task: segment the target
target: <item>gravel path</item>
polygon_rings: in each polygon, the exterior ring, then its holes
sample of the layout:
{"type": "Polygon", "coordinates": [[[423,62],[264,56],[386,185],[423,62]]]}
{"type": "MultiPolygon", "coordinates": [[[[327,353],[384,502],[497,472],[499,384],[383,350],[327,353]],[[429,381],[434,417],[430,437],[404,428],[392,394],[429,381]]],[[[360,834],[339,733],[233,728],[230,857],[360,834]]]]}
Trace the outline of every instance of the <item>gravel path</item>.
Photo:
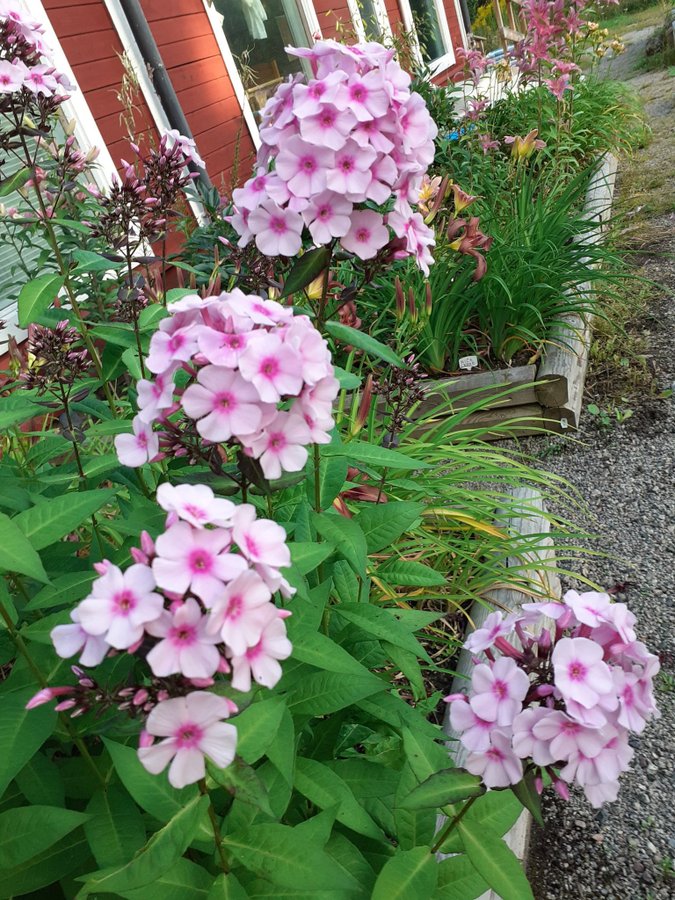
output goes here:
{"type": "MultiPolygon", "coordinates": [[[[567,803],[548,796],[545,805],[545,829],[534,831],[529,860],[529,873],[538,900],[578,900],[601,897],[616,900],[662,900],[675,897],[675,739],[675,638],[673,632],[673,600],[675,596],[675,213],[669,212],[644,220],[648,240],[643,243],[642,274],[663,286],[654,300],[644,327],[657,386],[632,405],[634,416],[623,424],[601,429],[586,412],[577,444],[554,438],[525,441],[527,450],[545,461],[544,466],[574,483],[591,510],[585,526],[599,536],[597,547],[610,556],[583,562],[579,572],[604,586],[623,585],[616,598],[625,601],[638,617],[639,637],[662,658],[662,668],[657,687],[661,718],[631,742],[636,751],[631,772],[624,776],[618,801],[596,812],[578,795],[567,803]],[[659,393],[673,389],[673,397],[658,397],[659,393]]],[[[645,94],[649,115],[673,117],[675,102],[675,79],[670,78],[671,88],[649,93],[651,82],[667,85],[665,72],[638,75],[633,71],[632,85],[645,94]]],[[[649,30],[627,36],[635,60],[649,30]]],[[[658,166],[659,141],[643,151],[645,162],[658,166]]],[[[623,204],[630,195],[630,184],[619,183],[623,204]]]]}

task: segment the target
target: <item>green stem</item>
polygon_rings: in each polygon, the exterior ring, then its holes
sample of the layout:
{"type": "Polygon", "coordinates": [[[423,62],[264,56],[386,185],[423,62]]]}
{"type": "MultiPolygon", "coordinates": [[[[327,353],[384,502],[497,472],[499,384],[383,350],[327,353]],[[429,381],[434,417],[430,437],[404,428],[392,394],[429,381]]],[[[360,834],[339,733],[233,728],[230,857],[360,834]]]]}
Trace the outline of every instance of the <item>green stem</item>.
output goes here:
{"type": "Polygon", "coordinates": [[[209,801],[208,813],[212,828],[215,842],[222,870],[226,875],[229,873],[229,868],[222,844],[222,838],[218,821],[210,796],[206,783],[205,777],[198,782],[198,787],[201,795],[208,797],[209,801]]]}
{"type": "MultiPolygon", "coordinates": [[[[31,671],[42,688],[47,688],[48,684],[43,674],[33,659],[22,637],[17,631],[11,618],[3,603],[0,600],[0,616],[3,620],[17,649],[24,658],[31,671]]],[[[59,721],[69,735],[71,739],[78,748],[82,757],[88,764],[98,781],[105,787],[105,780],[95,763],[82,738],[75,734],[70,720],[62,714],[58,713],[59,721]]],[[[22,595],[27,596],[25,588],[18,577],[13,574],[12,579],[22,595]]]]}
{"type": "Polygon", "coordinates": [[[468,800],[457,815],[451,820],[446,828],[441,832],[440,836],[429,852],[432,854],[437,853],[442,845],[450,834],[458,824],[471,807],[477,798],[476,795],[468,800]]]}

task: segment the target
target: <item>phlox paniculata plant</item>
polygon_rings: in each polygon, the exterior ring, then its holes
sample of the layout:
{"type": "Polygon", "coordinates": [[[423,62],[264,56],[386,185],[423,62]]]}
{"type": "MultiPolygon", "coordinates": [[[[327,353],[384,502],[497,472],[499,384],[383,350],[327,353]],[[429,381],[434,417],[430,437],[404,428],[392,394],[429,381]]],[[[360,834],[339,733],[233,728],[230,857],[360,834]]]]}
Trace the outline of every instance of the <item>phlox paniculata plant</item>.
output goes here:
{"type": "Polygon", "coordinates": [[[146,670],[136,683],[110,690],[99,687],[93,675],[74,666],[78,684],[42,689],[28,704],[29,709],[57,698],[56,709],[74,715],[116,707],[143,721],[138,756],[144,768],[156,775],[169,766],[169,783],[178,788],[203,779],[207,757],[222,769],[235,759],[237,728],[225,720],[238,711],[234,701],[217,692],[228,686],[243,693],[250,690],[253,681],[270,689],[281,679],[281,663],[292,651],[284,623],[289,611],[276,607],[273,597],[278,590],[289,599],[294,592],[281,572],[291,564],[284,528],[270,520],[258,518],[254,507],[215,497],[211,489],[203,485],[162,485],[158,488],[157,501],[168,514],[164,531],[154,540],[144,531],[140,548],[132,549],[133,564],[124,570],[107,560],[94,565],[99,576],[92,584],[91,591],[70,614],[72,623],[56,626],[50,634],[57,654],[64,659],[79,654],[79,664],[94,668],[108,656],[127,652],[140,660],[146,670]]]}
{"type": "Polygon", "coordinates": [[[284,472],[302,471],[308,458],[307,444],[328,443],[333,426],[332,405],[338,391],[327,344],[308,318],[279,303],[235,290],[213,297],[188,296],[170,306],[168,315],[152,338],[146,366],[155,376],[154,380],[145,379],[138,382],[139,411],[133,422],[133,434],[116,437],[117,454],[124,465],[137,466],[160,458],[168,452],[177,456],[194,456],[226,443],[258,461],[266,479],[278,479],[284,472]],[[187,376],[187,381],[177,387],[178,375],[187,376]]]}
{"type": "Polygon", "coordinates": [[[306,59],[314,77],[297,74],[281,85],[262,110],[261,139],[254,176],[233,193],[234,212],[230,219],[243,247],[253,240],[260,252],[268,256],[296,256],[307,236],[316,246],[331,245],[338,241],[343,249],[366,261],[389,245],[400,256],[413,256],[422,270],[428,274],[434,235],[411,205],[417,203],[421,179],[433,159],[437,129],[421,96],[410,90],[411,79],[394,58],[394,52],[374,42],[345,46],[331,40],[317,41],[312,48],[289,48],[288,53],[306,59]]]}
{"type": "Polygon", "coordinates": [[[542,791],[544,771],[562,797],[568,797],[567,784],[579,785],[594,808],[617,798],[620,774],[627,770],[634,753],[628,741],[630,733],[642,733],[650,717],[658,716],[652,682],[660,667],[658,659],[636,638],[636,618],[623,603],[613,603],[607,593],[568,591],[561,602],[525,604],[522,615],[492,613],[481,628],[472,633],[464,646],[475,655],[469,694],[449,695],[451,723],[469,754],[465,766],[472,773],[481,776],[487,787],[498,788],[520,783],[526,770],[535,774],[537,790],[542,791]]]}

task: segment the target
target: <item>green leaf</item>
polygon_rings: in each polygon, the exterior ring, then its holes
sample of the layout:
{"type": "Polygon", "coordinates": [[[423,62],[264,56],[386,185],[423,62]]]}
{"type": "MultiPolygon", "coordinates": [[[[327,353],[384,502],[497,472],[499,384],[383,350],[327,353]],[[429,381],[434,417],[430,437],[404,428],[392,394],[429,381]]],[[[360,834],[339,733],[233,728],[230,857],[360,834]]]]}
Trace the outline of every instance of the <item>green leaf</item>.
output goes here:
{"type": "Polygon", "coordinates": [[[196,289],[186,288],[171,288],[166,293],[166,297],[165,297],[167,304],[171,304],[177,302],[187,296],[194,295],[196,294],[196,289]]]}
{"type": "Polygon", "coordinates": [[[335,815],[337,820],[347,827],[358,833],[376,840],[384,839],[383,832],[358,802],[348,785],[338,774],[317,760],[298,757],[296,763],[294,786],[300,793],[321,809],[329,809],[338,805],[335,815]]]}
{"type": "Polygon", "coordinates": [[[65,218],[50,217],[50,223],[59,225],[65,228],[71,229],[80,233],[89,235],[91,233],[91,229],[86,225],[81,222],[65,218]]]}
{"type": "Polygon", "coordinates": [[[35,693],[35,688],[31,688],[4,695],[0,704],[0,746],[3,750],[0,754],[0,798],[4,793],[11,780],[16,776],[52,733],[56,723],[57,715],[51,705],[43,705],[31,710],[26,710],[26,704],[35,693]]]}
{"type": "MultiPolygon", "coordinates": [[[[40,854],[10,869],[0,869],[0,897],[5,898],[18,896],[34,892],[54,884],[67,875],[82,866],[90,856],[86,840],[80,828],[78,828],[40,854]]],[[[54,897],[54,892],[50,889],[46,896],[54,897]]]]}
{"type": "Polygon", "coordinates": [[[439,866],[438,884],[434,896],[434,900],[475,900],[488,890],[488,885],[476,870],[466,855],[458,855],[442,861],[439,866]]]}
{"type": "Polygon", "coordinates": [[[427,847],[418,847],[409,850],[399,851],[383,867],[376,881],[372,895],[372,900],[427,900],[434,892],[438,875],[438,865],[434,856],[427,847]]]}
{"type": "Polygon", "coordinates": [[[90,519],[90,516],[115,496],[115,490],[90,490],[88,491],[70,492],[59,497],[41,500],[32,507],[16,515],[12,520],[20,529],[36,550],[40,550],[59,540],[90,519]]]}
{"type": "Polygon", "coordinates": [[[393,616],[385,609],[376,607],[366,603],[342,603],[335,606],[332,610],[333,615],[342,618],[358,627],[371,637],[387,641],[412,653],[417,657],[426,658],[426,652],[423,647],[409,631],[393,616]]]}
{"type": "Polygon", "coordinates": [[[369,554],[374,553],[391,546],[394,541],[407,531],[420,516],[425,507],[422,503],[406,501],[399,501],[392,503],[371,505],[363,508],[355,520],[365,535],[369,554]]]}
{"type": "MultiPolygon", "coordinates": [[[[232,873],[218,875],[217,879],[213,883],[209,891],[207,900],[248,900],[249,896],[236,877],[232,873]]],[[[187,897],[183,897],[176,900],[187,900],[187,897]]]]}
{"type": "Polygon", "coordinates": [[[72,831],[88,819],[87,815],[72,810],[40,805],[12,809],[0,814],[0,872],[15,867],[40,854],[72,831]]]}
{"type": "Polygon", "coordinates": [[[197,836],[198,826],[210,803],[208,796],[195,796],[162,828],[153,835],[145,846],[130,860],[122,865],[78,878],[86,883],[78,895],[78,900],[82,900],[94,893],[117,893],[143,887],[153,883],[173,866],[197,836]]]}
{"type": "MultiPolygon", "coordinates": [[[[420,782],[424,781],[437,772],[443,769],[448,761],[448,750],[434,740],[404,727],[402,734],[406,759],[420,782]]],[[[443,735],[439,732],[439,739],[443,735]]]]}
{"type": "Polygon", "coordinates": [[[331,544],[325,543],[320,544],[307,542],[297,543],[287,543],[291,553],[291,560],[294,567],[303,575],[307,574],[311,572],[332,553],[334,549],[331,544]]]}
{"type": "Polygon", "coordinates": [[[18,315],[19,325],[24,328],[38,320],[43,313],[50,307],[64,283],[64,279],[61,275],[51,274],[44,274],[30,281],[21,289],[18,299],[18,315]]]}
{"type": "Polygon", "coordinates": [[[124,348],[136,346],[135,336],[131,325],[124,323],[116,323],[106,322],[97,324],[94,329],[94,333],[96,337],[104,341],[124,348]]]}
{"type": "Polygon", "coordinates": [[[367,334],[351,327],[335,321],[329,321],[325,323],[325,329],[332,337],[338,341],[364,351],[368,354],[402,369],[406,368],[404,361],[389,347],[367,334]]]}
{"type": "Polygon", "coordinates": [[[241,801],[256,807],[271,818],[276,818],[270,806],[266,787],[259,777],[255,769],[241,760],[237,758],[227,767],[220,769],[211,763],[207,763],[207,770],[209,774],[217,784],[241,801]]]}
{"type": "Polygon", "coordinates": [[[141,369],[139,358],[138,349],[135,347],[128,347],[122,354],[122,360],[129,374],[137,381],[143,378],[143,373],[141,369]]]}
{"type": "Polygon", "coordinates": [[[266,752],[275,739],[287,704],[283,698],[276,696],[253,703],[232,720],[237,729],[237,754],[249,764],[257,762],[266,752]]]}
{"type": "Polygon", "coordinates": [[[320,716],[335,712],[387,688],[386,684],[370,673],[366,676],[327,672],[322,671],[310,674],[303,678],[287,695],[288,707],[294,715],[320,716]]]}
{"type": "Polygon", "coordinates": [[[480,778],[469,773],[462,769],[448,768],[432,775],[420,784],[407,795],[400,804],[405,809],[417,809],[438,808],[482,795],[486,791],[480,778]]]}
{"type": "Polygon", "coordinates": [[[279,299],[283,299],[304,289],[324,271],[330,262],[330,252],[327,247],[322,246],[306,252],[296,260],[285,282],[284,287],[279,299]]]}
{"type": "Polygon", "coordinates": [[[44,803],[53,806],[63,806],[65,802],[65,793],[63,783],[58,770],[53,761],[49,759],[42,753],[38,752],[34,754],[21,771],[15,777],[15,781],[25,798],[32,804],[44,803]]]}
{"type": "MultiPolygon", "coordinates": [[[[213,883],[213,875],[201,866],[185,858],[181,858],[168,870],[152,883],[152,889],[147,885],[141,888],[118,891],[118,895],[128,900],[211,900],[210,890],[213,883]]],[[[231,900],[240,900],[233,895],[231,900]]]]}
{"type": "Polygon", "coordinates": [[[362,378],[355,373],[347,371],[338,366],[333,365],[333,375],[338,381],[341,389],[350,390],[355,390],[359,388],[362,382],[362,378]]]}
{"type": "Polygon", "coordinates": [[[95,252],[83,249],[74,249],[72,255],[77,264],[74,270],[74,274],[93,273],[99,273],[114,270],[121,266],[121,262],[112,261],[95,252]]]}
{"type": "Polygon", "coordinates": [[[510,790],[491,790],[474,802],[464,818],[478,829],[489,831],[492,835],[502,837],[515,823],[522,812],[522,806],[510,790]]]}
{"type": "Polygon", "coordinates": [[[0,182],[0,197],[5,197],[13,193],[25,185],[31,176],[31,169],[26,167],[19,170],[0,182]]]}
{"type": "Polygon", "coordinates": [[[474,867],[496,893],[504,900],[535,900],[532,891],[519,860],[501,839],[493,836],[473,823],[465,821],[466,817],[458,822],[457,828],[468,857],[474,867]]]}
{"type": "Polygon", "coordinates": [[[322,633],[303,629],[295,634],[289,626],[289,633],[294,647],[293,652],[293,658],[318,668],[333,672],[371,677],[376,678],[364,665],[357,660],[343,647],[322,633]]]}
{"type": "Polygon", "coordinates": [[[142,847],[146,839],[145,829],[140,811],[127,793],[115,784],[94,793],[87,807],[87,812],[90,817],[84,829],[93,854],[98,865],[102,867],[123,865],[142,847]]]}
{"type": "MultiPolygon", "coordinates": [[[[348,460],[342,456],[326,456],[321,452],[319,468],[320,507],[328,510],[336,496],[345,488],[348,474],[348,460]]],[[[308,477],[306,483],[308,499],[313,503],[315,498],[315,468],[312,460],[308,466],[308,477]]]]}
{"type": "Polygon", "coordinates": [[[227,851],[249,870],[279,885],[307,890],[324,889],[338,889],[348,886],[347,879],[341,869],[322,848],[317,839],[291,827],[275,824],[260,824],[224,837],[223,842],[227,851]]]}
{"type": "Polygon", "coordinates": [[[365,442],[353,440],[343,444],[329,444],[322,446],[321,451],[322,457],[337,456],[344,456],[356,463],[360,462],[364,464],[402,470],[414,470],[430,468],[432,464],[420,460],[414,459],[401,452],[378,446],[365,442]]]}
{"type": "Polygon", "coordinates": [[[338,597],[341,602],[352,602],[357,601],[359,594],[359,583],[356,576],[347,562],[343,560],[336,560],[332,566],[332,572],[333,584],[338,597]]]}
{"type": "Polygon", "coordinates": [[[53,579],[52,583],[41,589],[26,606],[26,610],[48,609],[64,604],[72,605],[87,595],[96,574],[92,569],[81,572],[71,572],[53,579]]]}
{"type": "Polygon", "coordinates": [[[388,583],[394,585],[401,586],[424,587],[444,586],[448,583],[445,575],[420,562],[404,560],[396,560],[377,569],[377,576],[388,583]]]}
{"type": "Polygon", "coordinates": [[[141,764],[134,748],[103,738],[104,743],[111,757],[116,771],[125,788],[139,805],[162,823],[170,820],[198,795],[196,786],[191,786],[178,790],[169,785],[165,773],[160,776],[149,774],[141,764]]]}
{"type": "Polygon", "coordinates": [[[522,781],[515,785],[511,785],[511,789],[515,795],[525,808],[531,813],[535,820],[540,826],[544,826],[541,807],[541,797],[536,788],[535,779],[535,772],[531,770],[525,774],[522,781]]]}
{"type": "Polygon", "coordinates": [[[312,521],[317,531],[323,538],[332,543],[353,568],[356,574],[363,578],[366,573],[366,561],[367,549],[365,537],[359,525],[354,521],[337,515],[312,513],[312,521]]]}
{"type": "Polygon", "coordinates": [[[21,392],[15,392],[6,396],[0,398],[0,431],[8,429],[14,425],[22,423],[30,418],[44,414],[44,408],[36,403],[29,397],[24,396],[21,392]]]}

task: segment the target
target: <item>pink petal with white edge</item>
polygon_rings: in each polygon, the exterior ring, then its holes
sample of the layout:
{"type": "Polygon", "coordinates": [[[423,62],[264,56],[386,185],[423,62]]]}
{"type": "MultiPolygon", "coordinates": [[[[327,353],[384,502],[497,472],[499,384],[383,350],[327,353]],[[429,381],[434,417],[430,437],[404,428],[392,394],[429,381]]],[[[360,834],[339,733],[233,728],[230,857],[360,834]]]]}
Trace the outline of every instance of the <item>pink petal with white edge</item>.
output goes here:
{"type": "Polygon", "coordinates": [[[205,766],[204,757],[201,751],[196,748],[183,748],[178,751],[169,769],[168,778],[171,785],[176,788],[180,789],[190,784],[195,783],[205,776],[205,766]]]}

